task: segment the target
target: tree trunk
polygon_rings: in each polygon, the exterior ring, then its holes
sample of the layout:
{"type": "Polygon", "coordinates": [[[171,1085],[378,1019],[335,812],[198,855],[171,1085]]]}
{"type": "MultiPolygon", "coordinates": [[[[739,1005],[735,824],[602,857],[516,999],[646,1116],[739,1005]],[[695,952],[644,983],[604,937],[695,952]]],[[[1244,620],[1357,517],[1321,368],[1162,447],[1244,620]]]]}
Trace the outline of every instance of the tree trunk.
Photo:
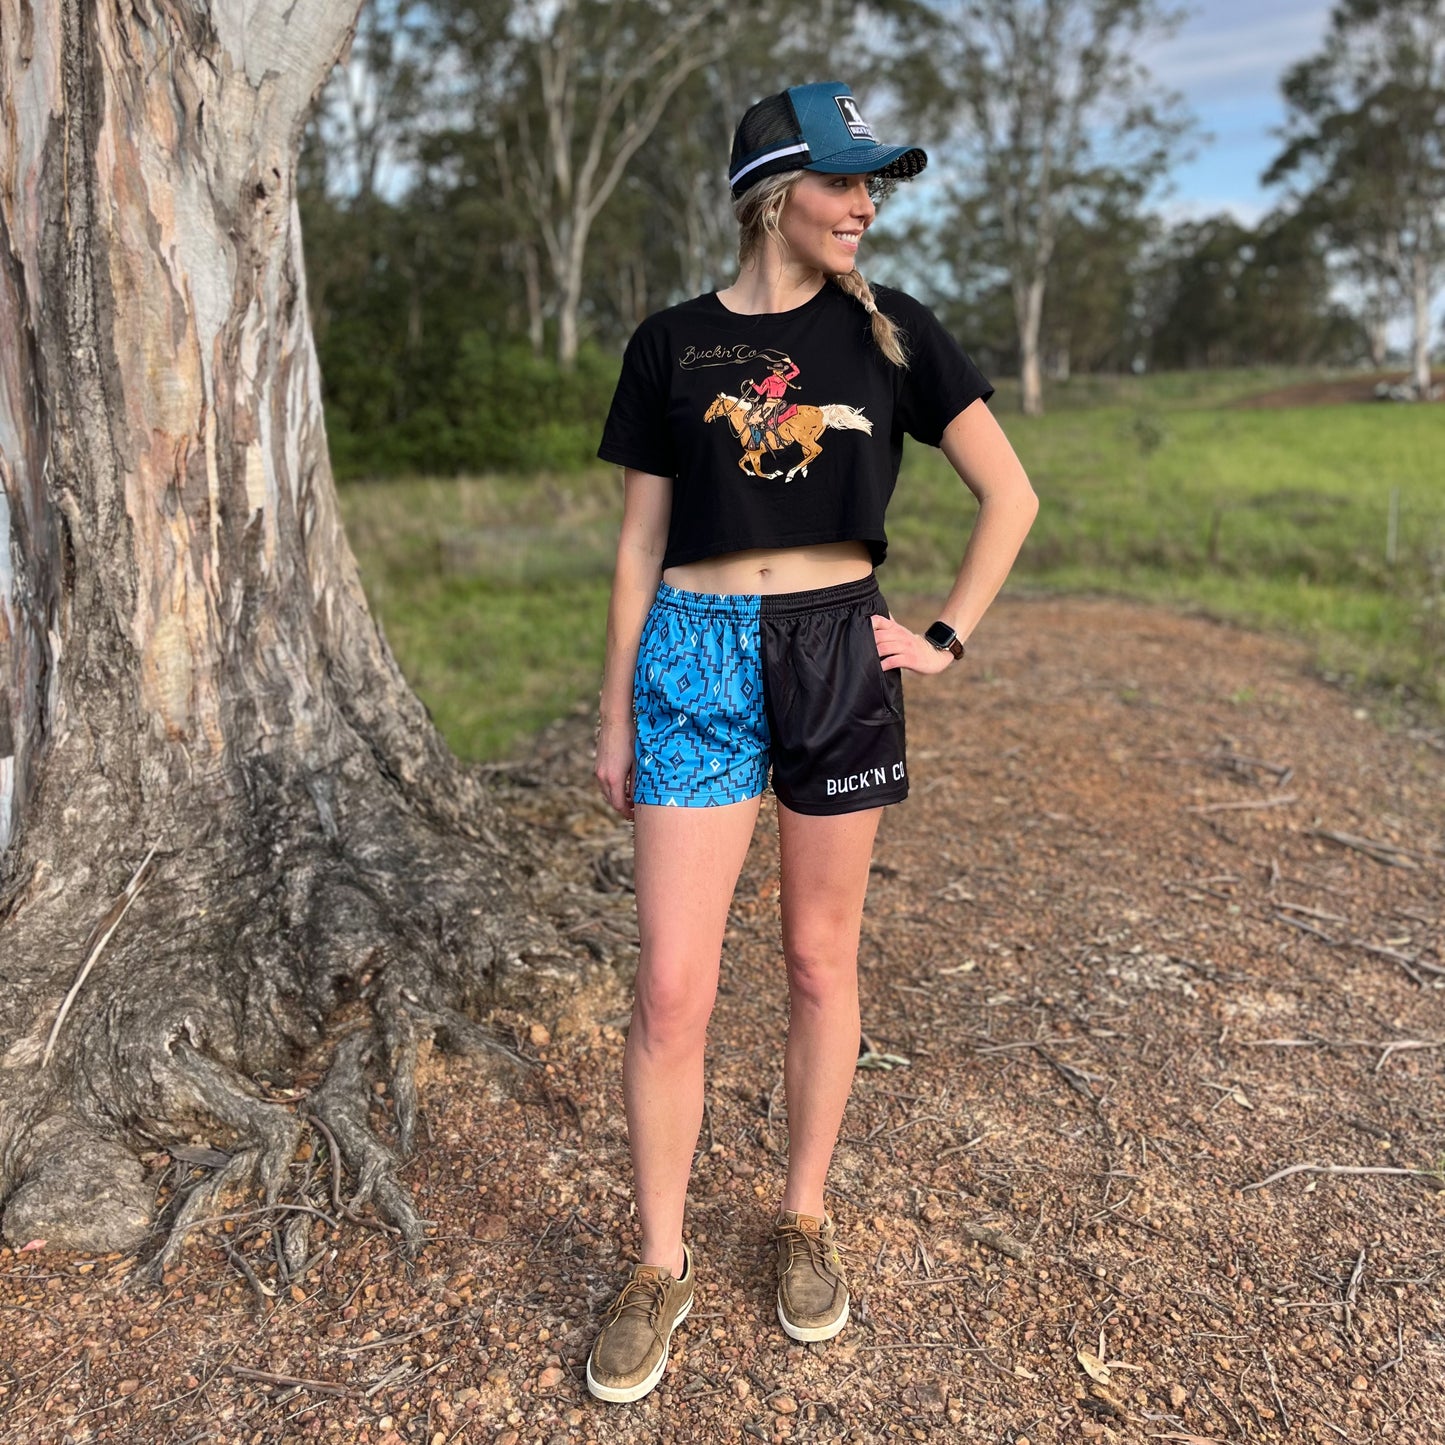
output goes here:
{"type": "Polygon", "coordinates": [[[564,240],[557,277],[557,359],[562,371],[569,372],[575,369],[580,339],[579,321],[583,287],[586,248],[589,226],[585,216],[574,216],[563,232],[564,240]]]}
{"type": "Polygon", "coordinates": [[[1413,322],[1411,381],[1417,397],[1423,400],[1429,399],[1431,387],[1430,337],[1432,322],[1431,309],[1430,258],[1422,245],[1417,248],[1412,258],[1411,279],[1413,322]]]}
{"type": "Polygon", "coordinates": [[[1043,414],[1043,399],[1040,334],[1045,285],[1045,277],[1041,271],[1037,271],[1015,287],[1015,305],[1020,357],[1021,409],[1025,415],[1038,416],[1043,414]]]}
{"type": "MultiPolygon", "coordinates": [[[[476,1047],[488,1040],[465,1013],[489,1001],[507,967],[551,937],[514,895],[531,856],[474,775],[460,770],[402,677],[369,611],[340,522],[326,447],[295,200],[296,152],[307,109],[351,36],[359,0],[135,1],[123,6],[0,0],[0,87],[11,119],[0,131],[0,756],[0,1193],[7,1237],[101,1250],[133,1246],[151,1230],[154,1193],[132,1151],[201,1133],[229,1151],[229,1163],[175,1204],[162,1262],[225,1186],[258,1182],[276,1200],[303,1122],[257,1075],[291,1072],[307,1050],[329,1072],[301,1107],[331,1133],[366,1199],[415,1246],[423,1225],[393,1174],[417,1117],[412,1065],[428,1037],[476,1047]],[[366,1074],[390,1081],[395,1149],[371,1129],[366,1074]],[[357,1030],[329,1052],[327,1024],[344,1005],[357,1030]]],[[[305,1251],[304,1224],[287,1227],[287,1259],[305,1251]]]]}

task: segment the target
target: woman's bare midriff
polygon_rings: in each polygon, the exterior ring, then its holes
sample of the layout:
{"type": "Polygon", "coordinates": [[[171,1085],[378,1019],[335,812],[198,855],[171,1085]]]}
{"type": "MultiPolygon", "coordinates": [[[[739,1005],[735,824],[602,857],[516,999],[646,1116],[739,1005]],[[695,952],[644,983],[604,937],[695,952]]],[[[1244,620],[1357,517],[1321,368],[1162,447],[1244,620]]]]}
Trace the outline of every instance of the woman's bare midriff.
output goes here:
{"type": "Polygon", "coordinates": [[[860,580],[872,573],[871,555],[864,542],[850,541],[780,549],[751,549],[668,568],[662,575],[662,581],[682,591],[716,594],[774,594],[813,590],[860,580]]]}

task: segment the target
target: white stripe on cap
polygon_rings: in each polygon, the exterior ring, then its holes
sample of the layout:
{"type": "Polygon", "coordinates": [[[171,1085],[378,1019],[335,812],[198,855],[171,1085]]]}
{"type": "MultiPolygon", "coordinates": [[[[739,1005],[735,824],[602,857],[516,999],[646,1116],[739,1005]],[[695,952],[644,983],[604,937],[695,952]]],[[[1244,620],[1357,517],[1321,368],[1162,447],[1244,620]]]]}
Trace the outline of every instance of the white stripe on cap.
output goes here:
{"type": "Polygon", "coordinates": [[[747,174],[758,167],[771,161],[790,155],[807,153],[810,149],[805,142],[774,150],[763,155],[745,165],[730,178],[730,184],[734,185],[747,174]]]}

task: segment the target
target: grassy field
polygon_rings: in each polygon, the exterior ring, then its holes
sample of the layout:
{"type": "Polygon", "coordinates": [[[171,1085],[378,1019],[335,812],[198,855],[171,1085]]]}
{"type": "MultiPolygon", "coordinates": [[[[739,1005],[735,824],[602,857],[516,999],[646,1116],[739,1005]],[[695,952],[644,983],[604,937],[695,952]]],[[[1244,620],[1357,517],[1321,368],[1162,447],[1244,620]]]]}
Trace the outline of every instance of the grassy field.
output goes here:
{"type": "MultiPolygon", "coordinates": [[[[1010,588],[1103,592],[1168,602],[1263,628],[1283,629],[1310,641],[1320,670],[1362,687],[1445,706],[1445,486],[1441,486],[1445,408],[1365,405],[1249,410],[1231,403],[1300,379],[1301,373],[1236,372],[1122,379],[1085,378],[1054,391],[1050,416],[1031,420],[1011,413],[1006,397],[994,404],[1042,499],[1040,514],[1010,588]],[[1397,517],[1390,551],[1392,497],[1397,517]]],[[[369,596],[404,669],[456,752],[487,760],[517,752],[541,725],[597,693],[613,539],[620,508],[620,474],[601,466],[575,477],[493,477],[347,484],[341,502],[369,596]]],[[[894,600],[946,590],[970,522],[973,501],[937,452],[911,445],[889,517],[890,559],[881,575],[894,600]]]]}

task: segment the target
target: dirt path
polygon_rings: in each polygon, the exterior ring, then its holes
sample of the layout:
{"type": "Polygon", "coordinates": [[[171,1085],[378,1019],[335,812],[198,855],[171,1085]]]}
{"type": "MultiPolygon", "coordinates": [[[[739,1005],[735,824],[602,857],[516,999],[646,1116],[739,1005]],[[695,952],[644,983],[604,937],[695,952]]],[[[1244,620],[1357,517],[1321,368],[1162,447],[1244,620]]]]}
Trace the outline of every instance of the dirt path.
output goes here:
{"type": "MultiPolygon", "coordinates": [[[[855,1323],[830,1346],[790,1345],[773,1319],[764,1239],[782,1177],[781,996],[768,809],[739,889],[710,1053],[709,1104],[690,1217],[701,1291],[660,1389],[632,1408],[594,1405],[580,1381],[592,1327],[632,1248],[618,1079],[626,1003],[615,969],[594,964],[580,989],[538,973],[527,1012],[500,1015],[538,1067],[519,1076],[495,1061],[429,1063],[423,1085],[430,1140],[408,1171],[438,1238],[410,1271],[382,1235],[348,1231],[298,1285],[276,1285],[266,1240],[235,1235],[268,1297],[262,1302],[212,1238],[198,1240],[159,1292],[126,1289],[127,1261],[0,1253],[0,1441],[287,1442],[942,1440],[1005,1442],[1445,1439],[1445,1181],[1409,1172],[1445,1167],[1445,755],[1438,738],[1383,733],[1348,697],[1306,676],[1299,649],[1230,628],[1112,601],[1015,601],[998,606],[961,674],[910,688],[912,800],[885,819],[864,933],[864,1025],[875,1044],[911,1066],[859,1075],[836,1162],[834,1204],[855,1290],[855,1323]],[[1303,1163],[1388,1172],[1272,1175],[1303,1163]],[[1079,1350],[1111,1362],[1107,1384],[1086,1375],[1079,1350]]],[[[578,947],[628,961],[627,836],[590,797],[576,722],[545,738],[529,770],[570,772],[571,791],[517,787],[516,801],[573,861],[578,947]]],[[[325,1172],[307,1161],[297,1175],[326,1206],[325,1172]]]]}

